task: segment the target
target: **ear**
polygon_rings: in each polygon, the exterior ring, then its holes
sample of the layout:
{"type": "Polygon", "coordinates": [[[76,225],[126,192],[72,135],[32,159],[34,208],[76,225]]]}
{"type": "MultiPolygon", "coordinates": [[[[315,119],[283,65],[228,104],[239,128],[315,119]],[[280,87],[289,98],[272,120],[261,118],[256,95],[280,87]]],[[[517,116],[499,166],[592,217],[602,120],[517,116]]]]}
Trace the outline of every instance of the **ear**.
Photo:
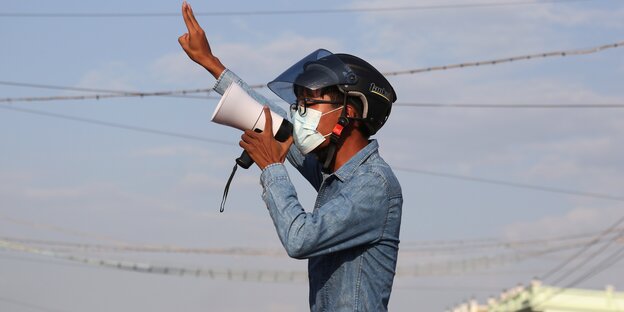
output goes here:
{"type": "Polygon", "coordinates": [[[346,115],[348,117],[355,118],[359,117],[358,114],[359,116],[357,109],[353,106],[351,104],[347,104],[346,110],[347,108],[346,115]]]}

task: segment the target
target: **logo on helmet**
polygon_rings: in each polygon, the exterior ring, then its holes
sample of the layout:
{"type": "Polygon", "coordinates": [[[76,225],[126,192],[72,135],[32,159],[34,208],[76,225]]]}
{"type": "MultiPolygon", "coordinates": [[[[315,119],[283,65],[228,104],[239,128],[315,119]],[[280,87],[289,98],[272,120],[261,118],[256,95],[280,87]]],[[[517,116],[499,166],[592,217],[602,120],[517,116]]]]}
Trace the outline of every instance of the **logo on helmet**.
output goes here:
{"type": "Polygon", "coordinates": [[[369,89],[370,92],[378,95],[384,98],[389,102],[391,102],[390,97],[391,97],[391,93],[389,92],[384,88],[376,86],[375,83],[371,83],[369,89]]]}

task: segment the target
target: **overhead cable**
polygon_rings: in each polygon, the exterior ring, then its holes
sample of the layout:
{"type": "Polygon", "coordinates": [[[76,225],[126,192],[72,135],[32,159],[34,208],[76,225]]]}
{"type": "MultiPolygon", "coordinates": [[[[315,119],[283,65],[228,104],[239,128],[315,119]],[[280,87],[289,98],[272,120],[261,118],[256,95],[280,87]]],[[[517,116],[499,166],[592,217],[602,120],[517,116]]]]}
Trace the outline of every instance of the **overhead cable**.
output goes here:
{"type": "MultiPolygon", "coordinates": [[[[120,90],[116,90],[95,88],[91,88],[42,84],[29,83],[9,81],[0,81],[0,85],[44,89],[48,89],[70,91],[95,92],[114,94],[118,95],[121,97],[136,97],[159,96],[171,97],[204,99],[209,98],[214,98],[216,97],[200,96],[193,96],[190,94],[201,93],[209,93],[213,92],[213,89],[199,89],[181,90],[169,91],[147,92],[120,90]]],[[[19,98],[14,101],[35,101],[36,98],[31,97],[29,98],[19,98]]],[[[102,95],[96,95],[96,99],[103,97],[102,95]]],[[[68,98],[71,99],[87,99],[85,98],[68,98]]],[[[42,101],[46,98],[53,98],[51,97],[42,97],[42,101]]],[[[0,99],[0,102],[5,101],[8,99],[0,99]]]]}
{"type": "MultiPolygon", "coordinates": [[[[608,228],[602,232],[597,235],[581,249],[553,268],[539,277],[542,280],[546,280],[563,269],[565,267],[584,253],[600,241],[608,234],[611,233],[619,226],[624,222],[624,216],[623,216],[608,228]]],[[[558,279],[558,280],[552,283],[556,283],[562,279],[558,279]]]]}
{"type": "MultiPolygon", "coordinates": [[[[591,261],[596,259],[603,254],[608,247],[609,247],[619,239],[624,237],[624,230],[620,235],[610,240],[605,244],[604,244],[598,249],[587,257],[582,261],[575,266],[566,274],[564,274],[557,279],[553,281],[553,284],[557,284],[561,282],[576,272],[580,272],[581,268],[591,261]]],[[[588,271],[591,274],[606,264],[605,260],[610,259],[608,257],[605,259],[598,265],[588,271]]],[[[589,275],[585,274],[578,279],[579,282],[584,280],[590,277],[589,275]]],[[[572,282],[573,286],[578,282],[572,282]]],[[[619,252],[615,253],[619,255],[619,252]]]]}
{"type": "MultiPolygon", "coordinates": [[[[125,243],[112,245],[108,244],[83,243],[11,237],[0,237],[4,241],[32,246],[44,246],[50,250],[64,252],[122,252],[155,253],[194,254],[219,255],[254,256],[284,256],[284,249],[268,249],[244,247],[213,248],[201,247],[185,247],[172,245],[134,244],[125,243]]],[[[401,253],[427,253],[431,255],[473,251],[478,251],[498,249],[518,251],[525,249],[534,249],[538,246],[542,248],[552,245],[558,246],[565,245],[586,245],[589,235],[573,235],[562,237],[520,241],[500,241],[485,245],[479,244],[471,244],[465,245],[466,241],[462,241],[463,245],[449,245],[436,248],[425,246],[420,247],[410,246],[408,242],[402,242],[401,253]]],[[[594,237],[593,232],[590,238],[594,237]]]]}
{"type": "MultiPolygon", "coordinates": [[[[103,267],[137,272],[170,275],[204,277],[241,281],[272,282],[295,282],[307,280],[307,273],[302,271],[266,270],[212,269],[198,268],[183,266],[170,266],[156,265],[146,262],[106,259],[80,256],[55,252],[51,250],[33,247],[0,239],[0,248],[9,250],[22,252],[103,267]]],[[[563,246],[538,250],[524,253],[504,254],[466,259],[427,263],[397,268],[396,277],[428,276],[461,274],[481,269],[485,269],[526,260],[571,249],[578,248],[579,244],[568,244],[563,246]]]]}
{"type": "MultiPolygon", "coordinates": [[[[624,246],[623,246],[604,258],[597,264],[593,267],[588,270],[582,275],[579,277],[550,295],[538,303],[534,304],[533,308],[536,309],[545,304],[549,301],[572,288],[587,280],[608,269],[622,260],[624,255],[624,246]]],[[[624,230],[620,237],[620,238],[624,238],[624,230]]],[[[570,271],[570,273],[574,273],[574,271],[570,271]]]]}
{"type": "Polygon", "coordinates": [[[397,166],[393,166],[393,169],[425,175],[462,180],[505,186],[535,190],[546,192],[557,193],[579,196],[596,198],[617,201],[624,201],[624,197],[605,194],[581,191],[544,186],[514,182],[484,178],[469,176],[445,173],[442,173],[419,169],[397,166]]]}
{"type": "MultiPolygon", "coordinates": [[[[198,12],[193,15],[197,16],[250,16],[281,15],[309,15],[332,14],[355,13],[372,13],[395,12],[437,10],[485,8],[492,7],[508,7],[530,5],[538,5],[562,3],[589,2],[594,2],[599,0],[544,0],[540,1],[518,1],[496,2],[482,2],[459,4],[425,5],[415,6],[387,7],[342,8],[334,9],[283,10],[265,10],[243,11],[228,11],[198,12]]],[[[39,18],[37,17],[54,18],[108,18],[112,17],[119,18],[148,17],[179,17],[181,13],[102,13],[94,12],[72,13],[37,13],[15,12],[1,12],[0,17],[12,17],[17,18],[22,17],[39,18]]]]}
{"type": "Polygon", "coordinates": [[[615,43],[603,45],[585,49],[580,49],[557,51],[524,55],[511,57],[474,62],[469,62],[450,65],[438,66],[416,69],[397,71],[387,72],[381,73],[386,76],[408,75],[427,72],[447,70],[454,69],[483,66],[488,65],[494,65],[519,61],[533,60],[552,57],[560,57],[584,55],[598,53],[610,49],[618,48],[624,46],[624,41],[615,43]]]}
{"type": "Polygon", "coordinates": [[[33,310],[45,312],[67,312],[67,310],[60,310],[41,306],[33,304],[29,302],[26,302],[9,298],[2,296],[1,295],[0,300],[2,302],[3,302],[11,304],[17,306],[28,308],[29,310],[33,310]]]}
{"type": "Polygon", "coordinates": [[[115,128],[146,133],[162,135],[165,136],[181,138],[218,144],[234,146],[232,142],[186,134],[172,132],[123,124],[104,121],[93,119],[60,114],[31,109],[19,108],[0,104],[0,109],[10,110],[20,112],[38,115],[69,120],[115,128]]]}
{"type": "Polygon", "coordinates": [[[490,108],[499,109],[497,108],[505,109],[509,108],[516,109],[526,109],[524,108],[533,109],[582,109],[586,108],[590,109],[597,108],[624,108],[624,104],[607,104],[603,103],[591,104],[472,104],[468,103],[464,104],[438,103],[399,103],[401,102],[392,104],[393,107],[416,107],[421,108],[425,107],[440,108],[490,108]]]}
{"type": "Polygon", "coordinates": [[[136,92],[114,93],[104,94],[86,95],[64,96],[53,96],[31,97],[5,98],[0,98],[0,103],[28,102],[32,102],[68,100],[96,100],[112,98],[143,97],[165,96],[166,97],[191,98],[196,99],[219,99],[220,97],[203,96],[201,97],[197,96],[193,97],[188,94],[208,92],[211,89],[197,89],[195,90],[160,91],[154,92],[136,92]]]}
{"type": "MultiPolygon", "coordinates": [[[[624,201],[624,197],[611,195],[550,187],[498,180],[436,172],[419,169],[396,166],[395,170],[447,178],[485,183],[504,186],[536,190],[547,192],[564,194],[618,201],[624,201]]],[[[19,112],[69,120],[87,123],[133,131],[167,136],[187,139],[225,145],[233,146],[235,143],[221,140],[179,133],[115,123],[87,118],[73,116],[30,109],[20,108],[0,104],[0,109],[10,110],[19,112]]]]}
{"type": "MultiPolygon", "coordinates": [[[[409,75],[426,72],[473,67],[487,65],[494,65],[522,60],[531,60],[550,57],[562,56],[582,55],[601,52],[605,50],[624,46],[624,42],[619,42],[586,49],[581,49],[541,53],[490,60],[424,68],[401,71],[388,72],[382,73],[387,76],[409,75]]],[[[196,89],[194,90],[183,90],[148,92],[111,92],[114,94],[100,94],[85,96],[72,96],[74,97],[62,96],[28,97],[12,98],[0,98],[0,103],[23,102],[48,101],[57,100],[76,100],[99,99],[123,97],[169,96],[208,92],[212,89],[196,89]]],[[[400,106],[442,106],[458,107],[462,104],[441,104],[421,103],[407,103],[403,104],[394,104],[400,106]]],[[[466,106],[499,108],[500,105],[496,104],[496,106],[485,104],[468,104],[466,106]]],[[[0,81],[0,84],[9,85],[16,85],[27,86],[27,83],[0,81]]],[[[619,108],[621,104],[606,104],[595,104],[604,108],[619,108]]],[[[591,104],[563,104],[572,107],[585,108],[591,104]]],[[[256,84],[249,87],[256,89],[268,87],[266,84],[256,84]]],[[[563,108],[548,104],[534,106],[541,106],[541,108],[563,108]]],[[[521,107],[531,107],[531,104],[522,104],[521,107]]],[[[77,89],[73,87],[63,87],[55,86],[59,88],[77,89]]],[[[35,84],[29,84],[33,87],[38,86],[35,84]]]]}

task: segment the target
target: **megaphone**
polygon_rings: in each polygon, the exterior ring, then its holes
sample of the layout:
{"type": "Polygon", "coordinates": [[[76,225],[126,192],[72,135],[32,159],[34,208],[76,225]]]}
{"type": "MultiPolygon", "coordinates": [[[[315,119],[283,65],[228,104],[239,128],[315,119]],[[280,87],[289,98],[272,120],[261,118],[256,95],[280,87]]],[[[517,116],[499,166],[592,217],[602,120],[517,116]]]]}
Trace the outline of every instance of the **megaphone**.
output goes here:
{"type": "MultiPolygon", "coordinates": [[[[241,86],[236,83],[232,83],[225,91],[212,116],[211,120],[216,123],[236,128],[243,131],[248,130],[253,130],[257,132],[262,132],[265,127],[266,119],[264,113],[263,106],[250,96],[241,86]]],[[[275,113],[271,111],[273,135],[275,139],[281,142],[285,141],[291,136],[293,129],[292,123],[275,113]]],[[[238,166],[247,169],[253,164],[253,161],[246,151],[243,151],[240,157],[236,159],[236,163],[228,180],[225,187],[221,204],[220,212],[224,211],[225,202],[229,191],[229,188],[238,166]]]]}
{"type": "MultiPolygon", "coordinates": [[[[265,127],[266,118],[264,114],[263,106],[250,96],[241,86],[236,83],[232,83],[225,91],[212,116],[211,121],[220,124],[236,128],[243,131],[248,130],[253,130],[260,133],[265,127]]],[[[271,111],[273,134],[276,140],[283,142],[287,140],[290,135],[291,137],[293,127],[291,123],[287,120],[275,113],[271,111]]],[[[244,150],[243,154],[236,160],[237,164],[246,169],[254,163],[244,150]]]]}

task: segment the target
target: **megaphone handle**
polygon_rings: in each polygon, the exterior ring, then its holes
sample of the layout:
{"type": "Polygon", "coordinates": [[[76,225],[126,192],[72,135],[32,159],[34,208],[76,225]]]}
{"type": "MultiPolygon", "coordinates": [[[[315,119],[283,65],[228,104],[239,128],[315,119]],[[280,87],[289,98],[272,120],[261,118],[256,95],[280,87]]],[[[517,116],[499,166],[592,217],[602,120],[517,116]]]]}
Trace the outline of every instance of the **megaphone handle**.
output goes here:
{"type": "Polygon", "coordinates": [[[244,169],[248,169],[254,162],[253,160],[245,150],[244,150],[239,158],[236,159],[236,163],[241,167],[244,169]]]}
{"type": "MultiPolygon", "coordinates": [[[[241,167],[244,169],[248,169],[254,162],[252,158],[250,156],[246,151],[243,151],[240,157],[236,159],[236,163],[241,167]]],[[[257,128],[253,130],[256,131],[254,132],[260,133],[263,131],[257,128]]]]}

